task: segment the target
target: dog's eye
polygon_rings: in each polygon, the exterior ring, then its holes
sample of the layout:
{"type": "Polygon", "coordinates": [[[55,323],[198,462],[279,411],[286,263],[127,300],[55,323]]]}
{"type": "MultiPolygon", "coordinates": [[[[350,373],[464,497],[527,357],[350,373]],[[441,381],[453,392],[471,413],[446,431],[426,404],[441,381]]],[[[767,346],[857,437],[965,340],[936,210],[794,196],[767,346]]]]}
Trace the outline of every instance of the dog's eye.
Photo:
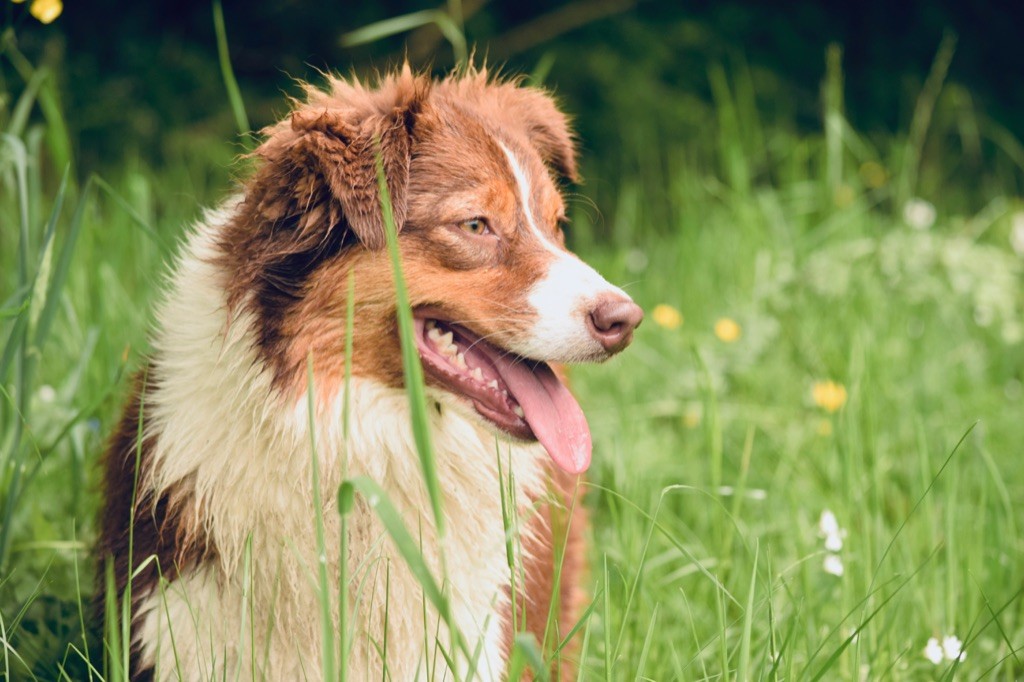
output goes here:
{"type": "Polygon", "coordinates": [[[570,222],[568,218],[563,216],[561,216],[556,219],[556,233],[560,235],[563,242],[565,241],[570,227],[570,222]]]}
{"type": "Polygon", "coordinates": [[[462,222],[459,224],[459,228],[467,233],[479,236],[490,234],[490,229],[485,219],[481,218],[473,218],[462,222]]]}

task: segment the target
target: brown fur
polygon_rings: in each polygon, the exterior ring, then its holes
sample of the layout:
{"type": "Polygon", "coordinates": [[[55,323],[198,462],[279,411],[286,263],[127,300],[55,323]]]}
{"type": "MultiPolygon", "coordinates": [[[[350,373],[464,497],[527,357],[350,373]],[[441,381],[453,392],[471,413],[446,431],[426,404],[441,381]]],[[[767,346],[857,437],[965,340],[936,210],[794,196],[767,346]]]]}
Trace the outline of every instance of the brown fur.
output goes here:
{"type": "MultiPolygon", "coordinates": [[[[583,502],[583,487],[577,485],[578,478],[551,467],[552,486],[547,501],[540,500],[536,514],[528,520],[523,537],[523,552],[526,557],[523,568],[525,584],[516,598],[517,629],[532,634],[546,655],[555,650],[579,619],[585,597],[582,585],[586,573],[585,551],[585,531],[587,527],[587,515],[583,502]],[[557,600],[554,606],[555,617],[549,628],[552,600],[557,600]]],[[[578,664],[575,656],[576,647],[571,643],[560,651],[551,671],[554,679],[573,680],[578,664]]],[[[506,622],[507,640],[511,648],[513,634],[511,615],[506,622]]]]}
{"type": "MultiPolygon", "coordinates": [[[[133,637],[138,616],[136,605],[157,588],[161,577],[169,581],[195,567],[216,557],[216,549],[204,534],[200,521],[195,515],[191,493],[185,488],[171,489],[155,499],[149,494],[136,495],[136,489],[145,489],[144,479],[150,472],[152,451],[157,437],[147,433],[145,428],[146,410],[145,397],[154,387],[147,383],[147,371],[143,368],[135,376],[130,398],[118,428],[110,439],[104,462],[103,496],[104,504],[101,511],[99,549],[102,570],[98,574],[99,594],[105,594],[106,562],[112,565],[117,604],[121,605],[132,572],[139,571],[131,582],[132,624],[129,630],[133,637]],[[140,421],[143,426],[140,439],[140,421]]],[[[130,646],[129,673],[133,680],[150,680],[153,671],[139,668],[138,647],[125,641],[124,646],[130,646]]],[[[99,602],[98,606],[102,618],[104,604],[99,602]]]]}

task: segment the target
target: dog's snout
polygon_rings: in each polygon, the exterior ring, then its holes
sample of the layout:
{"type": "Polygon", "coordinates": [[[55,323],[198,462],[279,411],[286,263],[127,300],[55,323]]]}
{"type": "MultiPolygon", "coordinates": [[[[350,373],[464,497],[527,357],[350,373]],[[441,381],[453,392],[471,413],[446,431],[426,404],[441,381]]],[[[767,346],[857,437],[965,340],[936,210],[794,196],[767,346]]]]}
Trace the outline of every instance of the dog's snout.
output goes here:
{"type": "Polygon", "coordinates": [[[607,352],[614,354],[628,346],[632,339],[632,333],[641,322],[644,316],[643,309],[627,298],[614,297],[601,299],[591,311],[587,321],[591,334],[607,352]]]}

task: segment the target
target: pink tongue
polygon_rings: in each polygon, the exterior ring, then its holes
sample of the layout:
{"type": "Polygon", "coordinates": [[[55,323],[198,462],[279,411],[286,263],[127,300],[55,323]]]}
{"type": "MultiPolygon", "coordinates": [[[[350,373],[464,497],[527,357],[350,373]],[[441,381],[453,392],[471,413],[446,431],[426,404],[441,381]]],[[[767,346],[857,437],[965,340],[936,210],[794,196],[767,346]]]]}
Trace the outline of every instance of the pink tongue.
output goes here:
{"type": "Polygon", "coordinates": [[[510,362],[506,361],[495,364],[509,390],[524,411],[526,421],[557,466],[571,474],[582,473],[590,466],[592,445],[589,427],[581,408],[569,391],[558,379],[548,365],[542,363],[533,368],[523,361],[510,362]]]}

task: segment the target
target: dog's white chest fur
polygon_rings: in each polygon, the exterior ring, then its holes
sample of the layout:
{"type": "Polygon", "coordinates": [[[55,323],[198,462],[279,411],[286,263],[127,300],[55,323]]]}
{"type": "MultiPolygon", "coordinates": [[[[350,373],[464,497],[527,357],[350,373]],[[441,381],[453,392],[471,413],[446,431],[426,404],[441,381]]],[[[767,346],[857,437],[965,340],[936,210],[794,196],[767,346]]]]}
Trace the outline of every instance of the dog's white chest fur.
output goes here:
{"type": "MultiPolygon", "coordinates": [[[[142,603],[138,636],[143,661],[157,664],[157,679],[320,679],[323,642],[318,561],[326,561],[333,618],[337,624],[340,524],[335,493],[344,476],[370,476],[386,491],[413,536],[422,538],[422,552],[438,579],[440,563],[431,510],[411,432],[406,394],[364,378],[351,381],[349,445],[343,436],[343,399],[340,387],[331,394],[319,391],[315,435],[326,552],[318,552],[309,420],[304,397],[289,406],[271,388],[269,375],[254,356],[252,319],[244,314],[228,324],[221,275],[211,263],[217,231],[227,214],[214,215],[193,234],[173,273],[169,297],[162,306],[143,418],[145,431],[157,435],[151,475],[139,485],[156,491],[189,490],[215,554],[214,560],[176,579],[142,603]]],[[[506,559],[496,438],[441,397],[441,411],[430,410],[433,440],[448,522],[445,552],[456,621],[471,650],[482,640],[479,678],[499,679],[503,672],[503,614],[508,611],[510,572],[506,559]]],[[[386,629],[388,670],[395,681],[429,677],[428,665],[441,671],[444,659],[434,642],[448,648],[448,636],[372,509],[359,500],[349,522],[349,598],[355,625],[349,666],[353,680],[380,675],[386,629]]],[[[499,446],[504,469],[511,460],[518,508],[543,491],[546,454],[539,445],[499,446]]],[[[334,647],[341,638],[335,626],[334,647]]]]}

